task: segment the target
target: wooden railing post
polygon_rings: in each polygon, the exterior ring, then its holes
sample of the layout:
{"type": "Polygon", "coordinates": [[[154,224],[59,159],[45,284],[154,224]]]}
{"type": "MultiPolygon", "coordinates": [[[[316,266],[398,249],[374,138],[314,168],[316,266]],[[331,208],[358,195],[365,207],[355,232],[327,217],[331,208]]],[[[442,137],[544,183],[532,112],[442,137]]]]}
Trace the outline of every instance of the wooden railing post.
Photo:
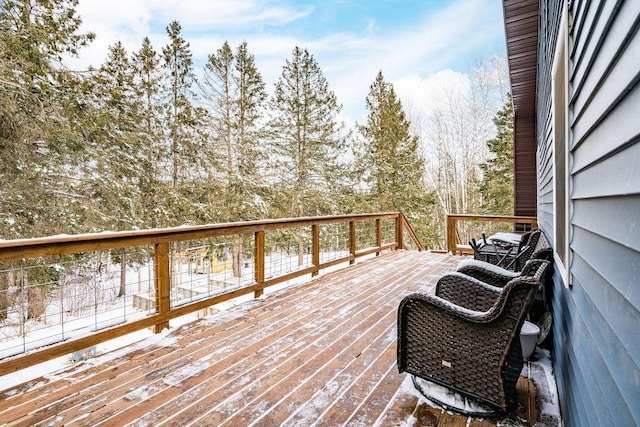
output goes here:
{"type": "Polygon", "coordinates": [[[356,248],[356,230],[355,221],[349,221],[349,245],[351,258],[349,262],[350,264],[354,264],[355,262],[356,248]]]}
{"type": "MultiPolygon", "coordinates": [[[[254,263],[255,269],[254,278],[256,283],[260,285],[264,284],[265,278],[265,234],[263,230],[255,232],[254,241],[254,249],[255,247],[254,256],[255,256],[254,263]]],[[[257,298],[263,294],[264,290],[262,288],[254,291],[254,297],[257,298]]]]}
{"type": "Polygon", "coordinates": [[[318,275],[320,262],[320,226],[317,224],[312,224],[312,231],[312,263],[316,269],[312,273],[312,277],[318,275]]]}
{"type": "MultiPolygon", "coordinates": [[[[156,305],[156,312],[161,315],[170,313],[170,288],[171,284],[170,269],[169,243],[159,243],[155,245],[154,265],[155,281],[156,305]]],[[[159,333],[164,329],[169,327],[169,321],[164,321],[154,325],[154,332],[159,333]]]]}
{"type": "Polygon", "coordinates": [[[455,229],[456,225],[456,218],[450,215],[447,215],[446,220],[446,230],[447,252],[452,252],[450,253],[455,254],[456,250],[455,229]]]}
{"type": "MultiPolygon", "coordinates": [[[[381,249],[382,243],[382,226],[381,219],[376,219],[376,246],[381,249]]],[[[381,252],[377,251],[375,256],[379,256],[381,252]]]]}
{"type": "Polygon", "coordinates": [[[396,249],[404,249],[403,235],[403,231],[402,218],[401,214],[397,214],[395,221],[396,229],[396,239],[397,245],[396,249]]]}

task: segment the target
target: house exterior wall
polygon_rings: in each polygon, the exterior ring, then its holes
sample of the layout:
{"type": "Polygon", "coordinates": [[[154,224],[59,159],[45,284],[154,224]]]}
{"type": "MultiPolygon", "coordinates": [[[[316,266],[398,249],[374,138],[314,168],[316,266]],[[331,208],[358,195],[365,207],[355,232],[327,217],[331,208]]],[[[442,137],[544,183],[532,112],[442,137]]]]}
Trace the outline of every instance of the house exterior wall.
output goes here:
{"type": "Polygon", "coordinates": [[[554,175],[553,61],[561,26],[566,22],[568,68],[568,127],[570,131],[566,146],[570,153],[567,174],[569,182],[569,225],[565,237],[570,249],[567,271],[571,286],[567,287],[559,268],[555,268],[552,294],[554,365],[564,423],[569,426],[606,425],[632,426],[640,423],[640,142],[640,1],[607,0],[601,1],[573,0],[563,21],[564,3],[558,0],[541,0],[539,7],[539,46],[537,88],[537,145],[538,223],[550,241],[554,243],[554,217],[557,211],[554,202],[554,175]]]}

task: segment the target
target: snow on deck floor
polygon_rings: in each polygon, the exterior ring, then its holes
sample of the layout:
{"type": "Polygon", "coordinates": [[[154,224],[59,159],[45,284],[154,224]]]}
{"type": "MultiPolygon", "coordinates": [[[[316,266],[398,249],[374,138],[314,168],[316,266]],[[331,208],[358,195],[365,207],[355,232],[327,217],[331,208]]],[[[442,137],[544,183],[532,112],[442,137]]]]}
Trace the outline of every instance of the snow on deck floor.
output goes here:
{"type": "MultiPolygon", "coordinates": [[[[409,292],[430,290],[441,275],[456,268],[459,257],[410,251],[397,251],[318,278],[307,283],[279,291],[260,299],[246,302],[198,321],[165,331],[136,343],[0,392],[0,421],[15,425],[304,425],[422,425],[427,420],[449,425],[519,425],[525,421],[517,417],[485,423],[450,414],[427,405],[406,384],[407,374],[398,374],[396,366],[396,312],[399,301],[409,292]]],[[[540,421],[548,425],[558,425],[557,399],[547,355],[538,350],[538,361],[531,363],[531,374],[542,400],[540,421]]]]}

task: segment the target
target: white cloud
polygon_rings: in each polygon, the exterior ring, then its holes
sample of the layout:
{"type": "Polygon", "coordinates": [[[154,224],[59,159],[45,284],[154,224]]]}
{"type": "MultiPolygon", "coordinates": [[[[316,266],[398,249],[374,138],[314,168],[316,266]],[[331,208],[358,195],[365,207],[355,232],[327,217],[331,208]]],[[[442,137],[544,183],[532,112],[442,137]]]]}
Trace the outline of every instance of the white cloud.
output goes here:
{"type": "Polygon", "coordinates": [[[149,24],[152,17],[151,10],[145,1],[114,0],[106,1],[90,1],[84,0],[79,3],[77,7],[77,12],[81,18],[86,28],[99,34],[104,31],[110,33],[116,32],[120,34],[127,35],[135,34],[140,35],[145,35],[149,33],[150,29],[149,24]]]}
{"type": "MultiPolygon", "coordinates": [[[[464,69],[477,57],[477,53],[486,49],[487,40],[495,38],[495,32],[502,33],[501,16],[496,14],[496,4],[501,3],[494,0],[462,0],[454,3],[435,15],[428,15],[416,26],[402,28],[393,33],[377,33],[375,23],[371,23],[366,36],[358,36],[354,33],[330,37],[314,41],[313,50],[339,99],[344,105],[345,114],[362,122],[364,116],[365,98],[378,70],[382,70],[385,79],[390,82],[410,81],[412,75],[417,86],[413,93],[419,93],[418,86],[443,83],[447,73],[437,74],[442,70],[446,70],[453,63],[463,63],[464,69]]],[[[403,97],[417,105],[424,100],[412,95],[409,88],[403,97]]]]}
{"type": "Polygon", "coordinates": [[[416,109],[426,114],[430,114],[440,105],[447,102],[447,97],[452,94],[456,95],[463,96],[469,93],[471,89],[471,82],[468,74],[446,69],[432,74],[424,78],[416,74],[404,76],[394,82],[394,87],[398,96],[404,103],[411,104],[412,108],[416,109]]]}
{"type": "Polygon", "coordinates": [[[173,20],[178,20],[188,30],[206,30],[212,27],[236,27],[254,24],[262,24],[278,26],[289,23],[307,16],[315,9],[311,6],[283,6],[267,2],[255,0],[221,0],[204,2],[200,0],[181,0],[177,8],[175,0],[162,0],[149,3],[156,18],[168,23],[173,20]]]}
{"type": "Polygon", "coordinates": [[[81,51],[82,59],[70,62],[74,68],[100,65],[106,54],[108,46],[120,39],[129,51],[138,51],[143,37],[149,36],[157,52],[167,41],[164,29],[172,19],[178,20],[183,27],[183,35],[190,44],[195,62],[199,67],[206,61],[207,55],[216,51],[225,39],[234,47],[243,40],[247,41],[250,53],[255,55],[258,68],[270,90],[282,71],[282,67],[296,45],[309,49],[318,62],[340,102],[344,104],[344,115],[350,119],[362,121],[364,117],[365,98],[378,70],[382,70],[386,80],[395,83],[398,94],[416,104],[433,95],[432,86],[460,77],[460,64],[469,65],[477,56],[479,51],[486,52],[489,40],[496,40],[496,32],[503,32],[498,0],[458,0],[437,13],[427,15],[415,26],[399,26],[394,32],[377,25],[375,18],[366,19],[362,27],[340,32],[326,32],[321,36],[290,32],[285,24],[304,19],[315,20],[313,6],[299,6],[294,1],[222,0],[203,2],[199,0],[114,0],[108,1],[80,0],[78,11],[85,23],[82,30],[95,32],[98,38],[91,46],[81,51]]]}
{"type": "MultiPolygon", "coordinates": [[[[294,46],[296,42],[285,36],[275,36],[260,34],[260,30],[253,27],[268,26],[277,27],[305,17],[312,13],[314,7],[308,6],[300,7],[296,6],[286,7],[256,0],[232,0],[203,2],[199,0],[183,0],[179,2],[172,0],[114,0],[106,1],[82,0],[76,9],[83,22],[81,32],[93,31],[97,36],[92,44],[81,51],[81,58],[70,60],[69,64],[74,68],[85,68],[90,65],[97,67],[104,60],[108,47],[120,40],[130,52],[139,49],[142,39],[148,35],[157,51],[167,42],[165,28],[173,20],[179,21],[183,29],[183,37],[190,43],[195,60],[203,63],[208,55],[220,47],[223,41],[236,39],[236,44],[244,39],[253,44],[254,39],[267,55],[271,53],[285,42],[294,46]],[[238,34],[237,30],[248,30],[242,34],[238,34]],[[277,41],[280,43],[264,43],[265,39],[270,42],[277,41]]],[[[285,51],[290,52],[292,48],[286,47],[285,51]]],[[[284,50],[279,48],[280,53],[284,50]]]]}

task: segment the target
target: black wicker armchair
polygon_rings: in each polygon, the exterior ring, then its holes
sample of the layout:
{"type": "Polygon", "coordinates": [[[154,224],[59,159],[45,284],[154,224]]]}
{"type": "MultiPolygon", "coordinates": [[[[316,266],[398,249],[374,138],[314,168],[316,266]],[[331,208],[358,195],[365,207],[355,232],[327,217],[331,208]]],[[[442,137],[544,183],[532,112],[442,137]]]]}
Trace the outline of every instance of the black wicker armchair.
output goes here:
{"type": "Polygon", "coordinates": [[[534,229],[523,234],[517,247],[509,245],[506,248],[501,242],[495,242],[490,239],[482,244],[477,245],[474,240],[470,243],[474,251],[474,259],[492,264],[508,270],[517,271],[521,271],[525,264],[532,256],[536,252],[544,246],[548,246],[540,229],[534,229]]]}
{"type": "Polygon", "coordinates": [[[531,255],[530,259],[526,261],[521,271],[513,271],[505,269],[487,262],[474,259],[469,259],[461,261],[456,268],[457,272],[470,276],[488,284],[499,287],[503,287],[511,280],[522,275],[533,275],[535,271],[539,266],[539,262],[532,262],[544,260],[552,261],[552,249],[548,247],[544,247],[539,249],[531,255]]]}
{"type": "Polygon", "coordinates": [[[517,399],[515,386],[523,366],[519,333],[542,276],[549,265],[548,261],[540,261],[529,276],[519,276],[510,281],[502,288],[495,287],[460,273],[451,273],[444,276],[438,281],[435,294],[411,294],[403,299],[398,310],[398,340],[397,353],[399,370],[438,384],[490,406],[500,412],[506,412],[512,409],[517,399]]]}

